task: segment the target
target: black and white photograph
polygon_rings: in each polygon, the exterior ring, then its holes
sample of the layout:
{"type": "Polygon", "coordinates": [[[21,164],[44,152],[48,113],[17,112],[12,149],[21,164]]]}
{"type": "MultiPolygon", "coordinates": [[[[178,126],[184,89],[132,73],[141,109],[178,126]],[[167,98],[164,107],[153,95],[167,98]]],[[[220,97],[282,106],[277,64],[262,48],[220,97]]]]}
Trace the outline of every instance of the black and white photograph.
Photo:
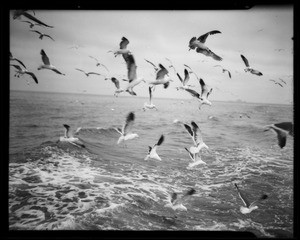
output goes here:
{"type": "Polygon", "coordinates": [[[294,238],[294,8],[293,4],[281,5],[259,5],[245,9],[153,10],[73,9],[9,9],[9,15],[9,106],[8,225],[10,231],[27,230],[71,230],[140,231],[247,232],[258,238],[294,238]]]}

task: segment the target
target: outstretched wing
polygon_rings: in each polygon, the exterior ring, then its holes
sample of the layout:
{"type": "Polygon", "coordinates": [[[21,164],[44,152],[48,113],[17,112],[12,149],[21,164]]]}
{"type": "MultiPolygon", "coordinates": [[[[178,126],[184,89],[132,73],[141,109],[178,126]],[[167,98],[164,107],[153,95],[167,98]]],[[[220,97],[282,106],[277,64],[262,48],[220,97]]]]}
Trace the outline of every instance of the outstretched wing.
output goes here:
{"type": "Polygon", "coordinates": [[[120,87],[120,85],[119,80],[114,77],[112,77],[111,80],[115,85],[118,90],[120,87]]]}
{"type": "Polygon", "coordinates": [[[181,82],[182,84],[183,82],[183,80],[179,74],[178,72],[177,75],[179,79],[181,82]]]}
{"type": "Polygon", "coordinates": [[[202,143],[203,143],[203,141],[201,131],[197,124],[193,121],[191,123],[193,134],[193,138],[194,142],[198,145],[202,143]]]}
{"type": "Polygon", "coordinates": [[[45,65],[50,65],[50,61],[44,50],[42,49],[40,52],[40,53],[42,56],[42,60],[45,65]]]}
{"type": "Polygon", "coordinates": [[[126,54],[122,54],[123,57],[127,65],[127,75],[129,82],[130,82],[135,79],[136,79],[136,69],[137,67],[135,63],[135,60],[132,54],[128,54],[128,53],[126,54]]]}
{"type": "Polygon", "coordinates": [[[161,64],[159,64],[160,69],[157,73],[156,76],[156,80],[163,79],[166,74],[168,74],[168,70],[161,64]]]}
{"type": "Polygon", "coordinates": [[[201,53],[207,56],[209,56],[218,61],[222,61],[223,59],[219,56],[215,54],[215,53],[208,49],[209,50],[203,49],[202,49],[198,47],[196,50],[198,53],[201,53]]]}
{"type": "Polygon", "coordinates": [[[164,139],[164,135],[161,135],[161,136],[158,141],[155,145],[155,146],[159,146],[163,143],[164,139]]]}
{"type": "Polygon", "coordinates": [[[190,78],[189,74],[186,68],[184,71],[184,73],[185,77],[183,83],[183,85],[186,85],[190,78]]]}
{"type": "Polygon", "coordinates": [[[14,66],[17,70],[22,71],[22,68],[18,65],[11,64],[11,66],[14,66]]]}
{"type": "Polygon", "coordinates": [[[247,68],[248,67],[250,66],[248,61],[242,54],[241,57],[244,62],[247,68]]]}
{"type": "Polygon", "coordinates": [[[31,76],[38,85],[38,80],[35,75],[34,73],[30,72],[24,72],[27,74],[31,76]]]}
{"type": "Polygon", "coordinates": [[[54,42],[55,40],[49,35],[45,34],[44,36],[45,36],[53,40],[54,42]]]}
{"type": "Polygon", "coordinates": [[[82,72],[86,74],[87,73],[83,70],[76,68],[74,69],[82,72]]]}
{"type": "Polygon", "coordinates": [[[183,89],[188,92],[194,97],[199,99],[200,98],[200,94],[195,91],[196,90],[190,89],[183,89]]]}
{"type": "Polygon", "coordinates": [[[151,64],[154,68],[156,70],[158,70],[157,66],[155,64],[150,61],[146,59],[143,59],[146,61],[151,64]]]}
{"type": "Polygon", "coordinates": [[[195,49],[195,45],[193,44],[196,40],[196,37],[192,37],[189,42],[189,46],[191,49],[195,49]]]}
{"type": "Polygon", "coordinates": [[[126,121],[123,127],[123,131],[122,131],[124,134],[125,135],[129,132],[132,127],[132,126],[134,122],[135,116],[133,112],[131,112],[127,115],[126,120],[126,121]]]}
{"type": "Polygon", "coordinates": [[[200,79],[199,82],[201,86],[201,97],[205,96],[205,95],[209,96],[207,95],[208,93],[209,92],[207,87],[204,81],[202,80],[204,79],[200,79]]]}
{"type": "Polygon", "coordinates": [[[189,125],[185,124],[183,124],[185,128],[192,138],[193,138],[194,133],[193,133],[192,129],[189,125]]]}
{"type": "Polygon", "coordinates": [[[42,35],[42,33],[36,30],[30,30],[31,32],[35,32],[39,34],[40,35],[42,35]]]}
{"type": "Polygon", "coordinates": [[[213,31],[208,32],[205,34],[200,36],[200,38],[199,36],[197,40],[201,42],[201,43],[205,43],[206,39],[207,39],[208,35],[213,35],[214,34],[221,33],[221,32],[217,30],[213,30],[213,31]]]}
{"type": "Polygon", "coordinates": [[[53,28],[53,26],[50,26],[42,22],[28,13],[24,11],[23,11],[22,15],[33,21],[38,23],[44,26],[48,27],[53,28]]]}
{"type": "Polygon", "coordinates": [[[122,39],[120,43],[120,49],[126,49],[127,45],[129,44],[129,40],[127,38],[123,37],[122,38],[122,39]]]}
{"type": "Polygon", "coordinates": [[[250,204],[249,200],[247,199],[245,195],[241,192],[236,183],[235,184],[236,189],[237,187],[238,194],[241,199],[246,207],[249,208],[250,204]]]}

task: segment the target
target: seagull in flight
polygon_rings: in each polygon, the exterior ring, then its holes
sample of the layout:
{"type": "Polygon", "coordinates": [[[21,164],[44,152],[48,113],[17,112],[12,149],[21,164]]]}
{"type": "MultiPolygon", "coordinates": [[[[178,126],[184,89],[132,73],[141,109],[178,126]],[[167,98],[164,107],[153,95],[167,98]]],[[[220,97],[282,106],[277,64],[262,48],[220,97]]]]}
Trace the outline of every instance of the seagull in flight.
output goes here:
{"type": "Polygon", "coordinates": [[[29,21],[22,21],[20,22],[24,22],[28,23],[30,28],[33,28],[35,26],[43,26],[41,24],[37,23],[33,23],[29,21]]]}
{"type": "Polygon", "coordinates": [[[100,63],[98,59],[92,56],[88,56],[93,59],[97,62],[96,64],[97,68],[98,66],[102,66],[109,72],[108,68],[104,65],[105,64],[100,63]]]}
{"type": "Polygon", "coordinates": [[[261,76],[263,75],[260,71],[256,70],[251,67],[250,66],[248,61],[242,54],[241,57],[244,62],[246,66],[247,67],[243,70],[246,72],[249,72],[256,75],[261,76]]]}
{"type": "Polygon", "coordinates": [[[103,80],[111,80],[114,84],[116,88],[114,95],[114,96],[118,97],[118,94],[122,92],[123,92],[125,91],[121,88],[120,87],[120,83],[118,79],[114,77],[110,77],[110,78],[107,77],[103,80]]]}
{"type": "Polygon", "coordinates": [[[181,193],[179,193],[173,192],[171,196],[168,198],[168,202],[165,206],[165,207],[169,207],[175,210],[187,211],[187,208],[183,205],[184,201],[197,192],[196,191],[196,190],[192,188],[188,190],[181,193]]]}
{"type": "Polygon", "coordinates": [[[20,75],[26,74],[30,75],[37,84],[38,84],[38,80],[34,73],[29,71],[25,68],[22,69],[19,65],[16,65],[12,64],[10,65],[16,68],[16,74],[13,76],[20,77],[20,75]]]}
{"type": "MultiPolygon", "coordinates": [[[[149,81],[148,83],[155,86],[156,85],[162,84],[166,90],[166,88],[168,88],[170,82],[173,81],[169,76],[168,74],[168,70],[161,64],[159,64],[159,71],[157,71],[156,75],[156,79],[152,81],[149,81]]],[[[154,87],[153,89],[155,89],[154,87]]]]}
{"type": "Polygon", "coordinates": [[[139,137],[138,134],[134,133],[131,133],[131,130],[134,123],[135,118],[135,114],[132,112],[131,112],[127,115],[126,120],[126,121],[122,128],[123,129],[117,128],[115,128],[116,131],[121,134],[121,135],[118,140],[117,144],[119,144],[124,141],[133,139],[139,137]]]}
{"type": "Polygon", "coordinates": [[[155,144],[151,147],[152,146],[148,146],[149,148],[148,152],[145,158],[144,159],[144,160],[148,160],[150,158],[158,160],[162,161],[161,160],[161,159],[157,153],[156,151],[157,147],[161,145],[163,143],[164,139],[164,135],[161,135],[161,136],[156,144],[155,144]]]}
{"type": "Polygon", "coordinates": [[[193,86],[191,85],[187,85],[187,81],[188,82],[190,78],[189,73],[187,69],[184,69],[184,78],[183,80],[179,74],[178,72],[177,75],[182,84],[182,86],[178,87],[176,87],[177,90],[182,89],[182,90],[185,89],[190,89],[188,88],[193,86]]]}
{"type": "Polygon", "coordinates": [[[51,36],[40,32],[36,30],[30,30],[31,32],[35,32],[39,34],[39,39],[41,39],[42,41],[43,37],[47,37],[53,40],[54,41],[55,41],[51,36]]]}
{"type": "Polygon", "coordinates": [[[190,69],[189,73],[191,74],[192,72],[194,74],[197,80],[199,80],[199,78],[195,72],[191,69],[192,68],[187,65],[185,63],[184,66],[190,69]]]}
{"type": "Polygon", "coordinates": [[[246,214],[250,213],[254,210],[258,208],[259,207],[253,204],[257,203],[259,201],[267,199],[269,197],[265,194],[261,195],[258,199],[251,203],[250,202],[246,197],[244,193],[239,189],[236,183],[234,184],[238,192],[238,194],[242,201],[245,206],[246,207],[242,206],[240,208],[241,213],[246,214]]]}
{"type": "Polygon", "coordinates": [[[124,37],[123,36],[119,45],[121,47],[117,50],[113,51],[111,50],[107,52],[113,52],[115,56],[115,57],[121,54],[123,55],[124,54],[131,54],[131,53],[127,48],[128,43],[129,45],[129,40],[126,38],[124,37]]]}
{"type": "Polygon", "coordinates": [[[201,96],[199,93],[192,89],[183,89],[188,92],[194,97],[200,101],[199,110],[203,104],[206,104],[211,106],[212,104],[208,99],[208,97],[211,93],[212,92],[212,88],[211,87],[209,91],[208,88],[204,82],[203,79],[200,79],[199,82],[201,86],[201,96]]]}
{"type": "Polygon", "coordinates": [[[88,76],[93,74],[96,75],[101,75],[101,74],[94,72],[87,72],[83,70],[76,68],[75,69],[82,72],[88,77],[88,76]]]}
{"type": "Polygon", "coordinates": [[[196,49],[197,52],[213,58],[214,59],[218,61],[220,61],[223,59],[217,55],[210,50],[205,44],[207,37],[214,34],[221,33],[221,32],[217,30],[212,30],[214,31],[207,32],[206,34],[202,35],[197,39],[196,37],[191,38],[191,39],[189,42],[189,50],[194,49],[196,49]]]}
{"type": "Polygon", "coordinates": [[[146,109],[153,109],[158,110],[154,104],[153,105],[152,98],[152,88],[153,87],[149,86],[149,104],[146,102],[144,103],[143,110],[146,111],[146,109]]]}
{"type": "Polygon", "coordinates": [[[201,158],[200,152],[196,153],[193,153],[185,147],[185,150],[188,152],[190,159],[191,157],[192,163],[189,163],[188,167],[192,168],[193,167],[197,165],[202,164],[206,165],[206,164],[201,158]]]}
{"type": "MultiPolygon", "coordinates": [[[[68,142],[78,147],[82,147],[85,148],[85,145],[77,138],[73,137],[70,133],[70,126],[66,124],[63,124],[64,128],[65,128],[65,132],[64,136],[60,137],[59,141],[64,142],[68,142]]],[[[77,129],[76,133],[81,129],[80,127],[79,129],[77,129]]]]}
{"type": "Polygon", "coordinates": [[[282,123],[277,123],[265,126],[264,129],[265,127],[264,131],[272,130],[277,134],[278,144],[282,149],[286,144],[287,136],[288,133],[291,136],[293,136],[293,123],[291,122],[280,122],[282,123]]]}
{"type": "Polygon", "coordinates": [[[18,59],[14,57],[13,56],[11,53],[11,51],[9,57],[10,55],[10,61],[13,61],[14,60],[18,62],[26,69],[26,66],[22,63],[24,62],[22,62],[18,59]]]}
{"type": "Polygon", "coordinates": [[[190,126],[187,124],[183,123],[183,127],[184,126],[186,131],[188,132],[192,139],[193,140],[194,146],[190,147],[189,152],[192,154],[198,153],[203,147],[207,149],[209,149],[207,145],[203,142],[202,135],[201,131],[197,124],[193,121],[192,121],[190,126]]]}
{"type": "Polygon", "coordinates": [[[38,67],[38,70],[45,69],[51,70],[59,74],[64,75],[66,75],[62,73],[56,69],[56,67],[50,64],[50,61],[44,50],[42,49],[40,52],[40,53],[42,57],[43,64],[38,67]]]}
{"type": "Polygon", "coordinates": [[[13,14],[13,19],[19,19],[22,15],[27,18],[37,23],[46,27],[53,28],[53,26],[50,26],[44,23],[33,16],[31,14],[27,13],[27,10],[15,10],[13,14]]]}
{"type": "Polygon", "coordinates": [[[225,69],[220,65],[216,65],[213,67],[221,67],[222,69],[222,73],[228,72],[229,78],[231,78],[231,74],[229,70],[225,69]]]}

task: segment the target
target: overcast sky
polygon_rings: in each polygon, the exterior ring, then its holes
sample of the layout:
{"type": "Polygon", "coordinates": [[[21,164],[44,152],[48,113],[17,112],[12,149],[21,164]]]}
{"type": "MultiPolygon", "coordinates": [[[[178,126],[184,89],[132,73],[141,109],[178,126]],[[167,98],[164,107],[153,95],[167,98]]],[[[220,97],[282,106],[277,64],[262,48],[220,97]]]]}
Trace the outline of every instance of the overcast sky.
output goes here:
{"type": "MultiPolygon", "coordinates": [[[[29,20],[23,16],[19,19],[13,20],[11,11],[10,18],[10,52],[24,63],[29,71],[34,72],[39,80],[38,84],[34,83],[30,76],[14,77],[15,68],[11,67],[10,80],[10,90],[48,91],[53,92],[65,92],[113,95],[115,88],[110,80],[105,81],[104,77],[95,75],[86,76],[74,68],[78,68],[120,78],[126,78],[127,70],[124,59],[120,56],[116,57],[109,51],[117,49],[123,36],[127,38],[130,42],[127,47],[133,53],[137,66],[137,75],[151,81],[155,78],[153,67],[143,59],[147,59],[156,64],[161,63],[166,67],[170,65],[166,58],[170,59],[179,74],[183,76],[184,64],[188,64],[207,85],[213,87],[213,91],[210,97],[211,101],[215,100],[230,101],[239,99],[249,102],[280,103],[284,104],[291,103],[293,96],[293,31],[293,6],[266,7],[255,7],[249,10],[218,10],[214,11],[202,10],[189,11],[185,10],[162,11],[154,10],[149,11],[79,10],[35,10],[35,17],[54,28],[35,26],[34,29],[52,36],[55,42],[45,36],[41,41],[36,33],[30,32],[29,24],[21,21],[29,20]],[[205,43],[213,52],[222,57],[224,61],[218,61],[192,50],[188,52],[188,44],[191,38],[203,35],[212,30],[220,30],[221,34],[209,35],[205,43]],[[40,53],[41,49],[45,51],[53,65],[67,76],[62,76],[48,70],[36,70],[42,62],[40,53]],[[250,66],[262,72],[264,76],[257,76],[244,71],[245,66],[240,56],[242,54],[249,60],[250,66]],[[283,88],[273,83],[269,79],[279,80],[279,77],[288,83],[283,88]],[[90,58],[90,55],[96,57],[102,63],[108,67],[109,73],[104,68],[96,66],[96,61],[90,58]],[[214,65],[221,65],[232,72],[232,79],[219,68],[214,65]],[[80,45],[80,49],[70,48],[75,45],[80,45]],[[29,86],[26,81],[30,82],[29,86]]],[[[169,72],[173,80],[168,89],[157,86],[153,97],[182,98],[191,98],[188,92],[175,90],[181,83],[170,67],[169,72]]],[[[147,97],[149,92],[147,83],[142,83],[134,89],[138,96],[147,97]]],[[[198,81],[191,75],[190,84],[195,85],[195,89],[200,90],[198,81]]],[[[121,81],[121,87],[125,86],[127,82],[121,81]]],[[[125,92],[121,95],[130,95],[125,92]]]]}

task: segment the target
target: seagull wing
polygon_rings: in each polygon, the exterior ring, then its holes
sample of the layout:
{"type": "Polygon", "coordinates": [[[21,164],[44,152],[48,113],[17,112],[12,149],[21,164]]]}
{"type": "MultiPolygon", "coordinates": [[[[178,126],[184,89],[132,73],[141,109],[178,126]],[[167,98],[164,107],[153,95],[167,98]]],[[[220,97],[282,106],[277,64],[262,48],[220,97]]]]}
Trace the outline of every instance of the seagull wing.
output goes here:
{"type": "Polygon", "coordinates": [[[54,42],[55,40],[49,35],[45,34],[43,35],[53,40],[54,42]]]}
{"type": "Polygon", "coordinates": [[[183,84],[183,80],[179,74],[178,72],[177,75],[182,84],[183,84]]]}
{"type": "Polygon", "coordinates": [[[50,26],[42,22],[28,13],[24,11],[22,14],[24,16],[31,20],[40,24],[47,27],[53,28],[53,26],[50,26]]]}
{"type": "Polygon", "coordinates": [[[86,74],[87,73],[83,70],[76,68],[74,69],[82,72],[86,74]]]}
{"type": "Polygon", "coordinates": [[[160,146],[164,141],[164,135],[161,135],[161,136],[158,141],[154,146],[160,146]]]}
{"type": "Polygon", "coordinates": [[[293,136],[293,123],[291,122],[282,122],[280,123],[275,123],[274,126],[275,126],[289,132],[289,134],[293,136]]]}
{"type": "Polygon", "coordinates": [[[87,74],[102,75],[101,74],[94,72],[89,72],[87,74]]]}
{"type": "Polygon", "coordinates": [[[286,144],[287,134],[282,130],[272,127],[272,129],[277,133],[278,145],[281,147],[279,148],[283,148],[286,144]]]}
{"type": "Polygon", "coordinates": [[[135,116],[133,112],[131,112],[127,115],[126,120],[126,121],[124,125],[122,131],[123,129],[122,133],[123,132],[125,136],[130,130],[131,129],[134,122],[135,116]]]}
{"type": "Polygon", "coordinates": [[[189,154],[190,157],[192,161],[195,161],[194,155],[185,147],[185,149],[189,154]]]}
{"type": "Polygon", "coordinates": [[[120,49],[126,49],[126,48],[129,43],[128,39],[124,37],[122,37],[122,39],[120,43],[120,49]]]}
{"type": "Polygon", "coordinates": [[[192,68],[187,65],[185,63],[184,66],[185,66],[191,70],[191,74],[192,73],[197,77],[195,78],[199,79],[195,72],[191,69],[192,68]]]}
{"type": "Polygon", "coordinates": [[[114,77],[112,77],[111,80],[115,85],[118,90],[120,87],[120,85],[119,80],[114,77]]]}
{"type": "Polygon", "coordinates": [[[42,49],[40,53],[42,56],[42,60],[45,65],[50,65],[50,61],[44,50],[42,49]]]}
{"type": "Polygon", "coordinates": [[[18,65],[11,64],[11,66],[14,66],[17,70],[22,71],[22,68],[18,65]]]}
{"type": "Polygon", "coordinates": [[[13,59],[18,62],[26,69],[26,67],[23,63],[23,62],[15,58],[13,59]]]}
{"type": "Polygon", "coordinates": [[[191,127],[189,125],[185,124],[183,124],[186,130],[190,135],[192,138],[193,140],[194,137],[193,136],[194,132],[193,132],[191,127]]]}
{"type": "Polygon", "coordinates": [[[168,70],[161,64],[159,64],[160,69],[157,73],[156,76],[156,80],[163,79],[166,74],[168,74],[168,70]]]}
{"type": "Polygon", "coordinates": [[[259,201],[264,200],[268,198],[268,195],[264,194],[260,196],[260,198],[251,203],[249,207],[253,206],[253,205],[259,201]]]}
{"type": "Polygon", "coordinates": [[[207,92],[206,98],[208,98],[208,97],[211,93],[213,89],[212,87],[208,93],[207,92]]]}
{"type": "Polygon", "coordinates": [[[31,32],[35,32],[39,34],[40,35],[42,35],[42,33],[36,30],[30,30],[31,32]]]}
{"type": "Polygon", "coordinates": [[[64,75],[66,74],[61,73],[61,72],[54,68],[52,69],[51,70],[59,74],[64,75]]]}
{"type": "Polygon", "coordinates": [[[197,38],[199,39],[196,39],[202,43],[205,43],[206,39],[207,39],[208,35],[213,35],[214,34],[221,33],[221,32],[217,30],[212,30],[214,31],[211,31],[197,38]]]}
{"type": "Polygon", "coordinates": [[[203,141],[201,131],[197,124],[193,121],[191,123],[193,134],[193,139],[196,145],[198,145],[202,143],[203,143],[203,141]]]}
{"type": "Polygon", "coordinates": [[[236,183],[235,186],[237,188],[238,194],[241,199],[246,207],[249,208],[250,204],[249,200],[245,197],[245,196],[240,190],[237,185],[236,183]]]}
{"type": "Polygon", "coordinates": [[[122,54],[123,57],[127,65],[127,69],[128,71],[127,75],[129,82],[130,82],[135,79],[136,79],[136,69],[137,67],[135,63],[135,60],[132,54],[122,54]]]}
{"type": "Polygon", "coordinates": [[[190,78],[189,74],[186,68],[184,71],[184,73],[185,77],[183,81],[183,85],[186,85],[190,78]]]}
{"type": "Polygon", "coordinates": [[[223,70],[227,72],[228,72],[229,77],[231,78],[231,74],[230,71],[229,71],[226,69],[223,70]]]}
{"type": "Polygon", "coordinates": [[[94,58],[96,57],[90,56],[89,57],[97,61],[98,63],[98,59],[94,58]]]}
{"type": "Polygon", "coordinates": [[[27,74],[31,76],[38,85],[38,81],[34,73],[30,72],[24,72],[27,74]]]}
{"type": "Polygon", "coordinates": [[[194,97],[199,99],[200,98],[200,94],[195,91],[196,90],[190,89],[183,89],[188,92],[194,97]]]}
{"type": "Polygon", "coordinates": [[[149,87],[149,97],[150,105],[152,102],[152,91],[150,85],[149,87]]]}
{"type": "Polygon", "coordinates": [[[207,56],[209,56],[218,61],[220,61],[223,59],[217,55],[210,50],[202,49],[198,47],[196,50],[198,53],[201,53],[207,56]]]}
{"type": "Polygon", "coordinates": [[[246,67],[250,67],[248,60],[242,55],[241,56],[241,57],[244,62],[246,66],[246,67]]]}
{"type": "Polygon", "coordinates": [[[101,63],[101,64],[109,73],[109,70],[105,65],[101,63]]]}
{"type": "Polygon", "coordinates": [[[192,37],[189,42],[189,46],[191,49],[195,49],[196,45],[195,47],[194,42],[198,39],[196,37],[192,37]]]}
{"type": "Polygon", "coordinates": [[[156,71],[158,69],[156,65],[148,60],[147,59],[143,59],[152,65],[155,69],[156,71]]]}
{"type": "Polygon", "coordinates": [[[200,78],[199,82],[201,86],[201,97],[206,96],[204,95],[209,96],[207,95],[208,93],[209,92],[207,87],[202,78],[201,80],[200,78]]]}

